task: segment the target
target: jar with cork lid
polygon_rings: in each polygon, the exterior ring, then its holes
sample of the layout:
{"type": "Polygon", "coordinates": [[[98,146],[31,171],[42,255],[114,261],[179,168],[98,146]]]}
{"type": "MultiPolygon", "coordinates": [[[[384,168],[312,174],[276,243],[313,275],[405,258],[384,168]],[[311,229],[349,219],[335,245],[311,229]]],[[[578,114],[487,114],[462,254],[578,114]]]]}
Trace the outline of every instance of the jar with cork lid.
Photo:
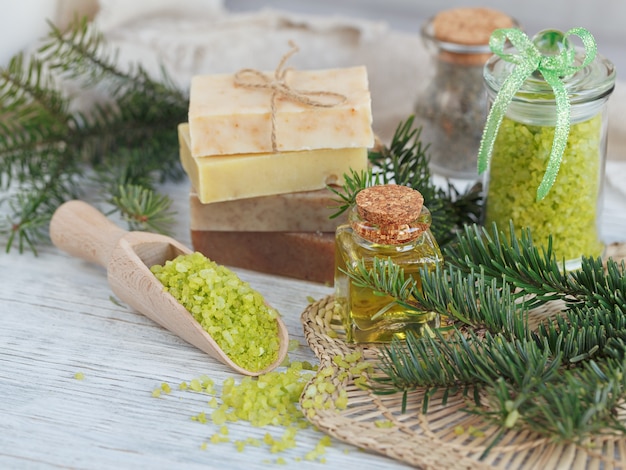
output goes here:
{"type": "Polygon", "coordinates": [[[356,203],[350,210],[348,223],[338,226],[336,234],[335,295],[336,308],[340,308],[346,331],[347,341],[352,343],[389,342],[395,337],[404,338],[408,330],[422,336],[428,329],[440,327],[440,317],[436,312],[420,311],[403,306],[390,296],[375,294],[371,289],[356,285],[347,273],[361,263],[367,269],[371,269],[376,258],[385,261],[389,260],[403,269],[406,276],[411,276],[416,280],[417,287],[421,288],[420,269],[433,269],[443,258],[439,247],[430,230],[431,220],[430,212],[423,204],[423,198],[419,191],[401,185],[387,184],[374,186],[361,190],[356,197],[356,203]]]}
{"type": "Polygon", "coordinates": [[[489,38],[494,29],[517,27],[516,20],[499,11],[486,8],[455,8],[439,12],[421,27],[422,39],[430,55],[432,77],[416,99],[414,107],[415,121],[421,128],[421,138],[424,143],[429,144],[430,164],[433,173],[444,177],[474,180],[478,178],[477,167],[477,153],[487,113],[487,96],[484,88],[483,65],[492,54],[489,47],[489,38]]]}

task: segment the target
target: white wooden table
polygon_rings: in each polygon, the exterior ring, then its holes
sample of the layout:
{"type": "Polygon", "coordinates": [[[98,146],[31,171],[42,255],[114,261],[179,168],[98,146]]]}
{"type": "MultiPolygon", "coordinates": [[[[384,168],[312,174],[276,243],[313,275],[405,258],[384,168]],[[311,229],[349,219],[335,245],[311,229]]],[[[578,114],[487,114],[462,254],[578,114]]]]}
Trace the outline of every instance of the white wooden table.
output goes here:
{"type": "MultiPolygon", "coordinates": [[[[11,253],[0,256],[0,468],[32,469],[41,468],[106,469],[117,468],[182,468],[249,469],[275,467],[277,457],[283,457],[287,468],[325,468],[394,469],[407,467],[386,457],[369,454],[334,439],[325,456],[326,462],[304,460],[305,454],[314,448],[323,434],[310,428],[297,434],[297,448],[278,454],[271,454],[266,447],[248,447],[242,452],[236,451],[233,441],[250,437],[262,439],[268,430],[277,438],[282,434],[282,428],[256,428],[243,421],[228,424],[230,443],[210,444],[203,451],[201,447],[219,428],[194,421],[190,418],[203,411],[210,413],[209,396],[177,391],[178,384],[205,375],[214,380],[218,389],[224,378],[237,376],[209,357],[149,320],[112,300],[103,269],[67,255],[48,245],[40,250],[39,255],[11,253]],[[175,390],[169,395],[154,399],[151,392],[165,381],[175,390]],[[76,380],[75,373],[84,373],[84,380],[76,380]]],[[[235,270],[282,313],[292,338],[300,341],[300,347],[289,354],[292,360],[316,361],[303,338],[300,315],[308,303],[307,297],[320,298],[333,292],[331,287],[239,270],[235,270]]],[[[607,241],[626,241],[626,200],[614,187],[607,187],[607,211],[604,221],[604,236],[607,241]]],[[[174,198],[180,221],[174,237],[189,246],[187,194],[188,182],[168,185],[166,189],[174,198]]]]}
{"type": "MultiPolygon", "coordinates": [[[[203,424],[190,419],[203,411],[210,415],[209,395],[177,391],[179,383],[205,375],[214,380],[218,390],[225,377],[241,377],[145,317],[116,302],[108,286],[104,269],[69,256],[52,246],[45,246],[36,258],[32,253],[18,254],[16,250],[0,256],[0,469],[59,468],[93,469],[130,468],[185,468],[246,469],[275,467],[277,458],[282,457],[290,468],[328,468],[328,464],[357,466],[362,469],[401,468],[405,466],[390,459],[365,453],[352,446],[335,441],[326,451],[326,463],[304,460],[305,454],[313,449],[324,434],[311,428],[297,434],[297,448],[272,455],[266,447],[248,447],[242,452],[237,452],[233,442],[251,437],[261,439],[267,431],[279,439],[285,428],[256,428],[243,421],[228,424],[230,443],[208,444],[204,451],[200,446],[220,429],[211,423],[203,424]],[[165,381],[174,389],[170,395],[154,398],[151,392],[165,381]],[[76,373],[84,374],[84,380],[74,378],[76,373]]],[[[333,292],[328,286],[245,271],[237,270],[241,278],[247,281],[281,312],[291,336],[300,342],[300,348],[289,353],[291,360],[318,362],[304,340],[299,316],[308,303],[307,297],[320,298],[333,292]]],[[[166,188],[174,198],[180,222],[173,237],[189,246],[187,194],[189,183],[183,182],[166,188]]]]}

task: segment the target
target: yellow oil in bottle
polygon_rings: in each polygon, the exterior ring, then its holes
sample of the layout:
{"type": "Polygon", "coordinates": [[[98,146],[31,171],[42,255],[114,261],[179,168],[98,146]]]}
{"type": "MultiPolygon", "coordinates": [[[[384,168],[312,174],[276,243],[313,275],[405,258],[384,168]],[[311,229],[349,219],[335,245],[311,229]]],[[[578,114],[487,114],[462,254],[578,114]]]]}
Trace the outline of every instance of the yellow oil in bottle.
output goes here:
{"type": "Polygon", "coordinates": [[[342,313],[348,342],[356,343],[379,342],[389,342],[395,337],[403,339],[409,330],[420,336],[439,326],[440,318],[436,312],[418,312],[396,303],[391,296],[375,294],[370,288],[356,286],[346,273],[348,267],[355,267],[361,259],[367,269],[371,268],[375,257],[385,260],[389,258],[403,269],[406,276],[412,276],[416,281],[418,288],[421,288],[419,270],[424,267],[432,268],[443,259],[439,248],[429,230],[425,232],[415,241],[399,245],[381,245],[368,242],[354,233],[349,224],[338,228],[336,236],[335,300],[342,313]]]}

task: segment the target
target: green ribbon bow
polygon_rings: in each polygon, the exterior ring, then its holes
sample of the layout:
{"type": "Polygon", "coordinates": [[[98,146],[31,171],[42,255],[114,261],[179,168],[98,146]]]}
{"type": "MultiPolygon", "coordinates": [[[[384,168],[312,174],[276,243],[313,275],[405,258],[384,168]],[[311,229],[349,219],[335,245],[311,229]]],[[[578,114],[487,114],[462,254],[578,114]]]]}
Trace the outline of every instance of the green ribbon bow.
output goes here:
{"type": "Polygon", "coordinates": [[[562,39],[564,45],[558,55],[544,55],[521,29],[497,29],[492,33],[489,44],[492,51],[504,60],[517,65],[503,83],[495,98],[487,118],[478,153],[478,171],[481,175],[488,167],[496,137],[508,106],[525,81],[538,70],[553,90],[556,104],[556,122],[553,143],[546,170],[537,192],[537,201],[541,200],[547,195],[554,183],[558,173],[570,130],[570,104],[568,94],[561,79],[587,66],[595,59],[597,48],[594,38],[589,31],[583,28],[573,28],[566,32],[562,39]],[[582,41],[585,51],[585,58],[579,66],[574,65],[576,50],[572,47],[567,47],[567,37],[577,35],[582,41]],[[517,50],[518,54],[505,54],[504,47],[508,39],[517,50]]]}

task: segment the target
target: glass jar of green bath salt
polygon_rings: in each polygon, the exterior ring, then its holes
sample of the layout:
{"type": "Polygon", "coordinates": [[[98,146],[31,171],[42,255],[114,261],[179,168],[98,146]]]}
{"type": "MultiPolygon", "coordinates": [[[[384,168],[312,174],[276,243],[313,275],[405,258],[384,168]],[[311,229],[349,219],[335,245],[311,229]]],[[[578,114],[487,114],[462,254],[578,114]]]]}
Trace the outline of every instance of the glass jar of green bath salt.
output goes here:
{"type": "Polygon", "coordinates": [[[495,54],[485,63],[484,76],[491,106],[479,154],[479,167],[489,161],[486,185],[485,225],[490,228],[495,221],[500,231],[508,232],[511,220],[518,233],[529,227],[535,246],[546,247],[551,236],[553,252],[558,262],[568,270],[579,268],[582,257],[597,257],[603,255],[604,247],[600,237],[600,221],[607,141],[607,101],[614,87],[615,71],[612,63],[596,53],[593,37],[585,30],[577,28],[564,33],[552,30],[540,32],[531,40],[520,32],[501,31],[493,44],[495,54]],[[573,42],[582,42],[583,46],[575,46],[573,42]]]}

